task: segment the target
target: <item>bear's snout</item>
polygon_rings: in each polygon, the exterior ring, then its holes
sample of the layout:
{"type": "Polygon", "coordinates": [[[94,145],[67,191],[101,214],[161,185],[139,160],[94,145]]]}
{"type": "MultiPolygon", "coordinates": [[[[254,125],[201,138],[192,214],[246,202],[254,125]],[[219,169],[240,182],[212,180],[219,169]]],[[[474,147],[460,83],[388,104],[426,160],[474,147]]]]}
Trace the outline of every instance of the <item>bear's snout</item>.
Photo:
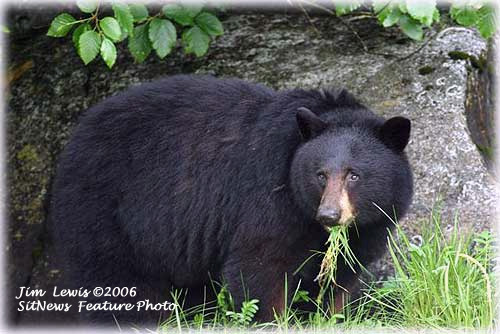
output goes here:
{"type": "Polygon", "coordinates": [[[341,217],[341,213],[338,209],[330,208],[326,208],[320,207],[318,210],[316,217],[316,220],[323,225],[330,227],[334,226],[338,224],[341,217]]]}
{"type": "Polygon", "coordinates": [[[348,192],[345,187],[342,179],[339,175],[335,177],[328,177],[316,215],[316,221],[327,227],[331,227],[337,225],[348,225],[355,219],[355,210],[353,204],[350,199],[348,192]]]}

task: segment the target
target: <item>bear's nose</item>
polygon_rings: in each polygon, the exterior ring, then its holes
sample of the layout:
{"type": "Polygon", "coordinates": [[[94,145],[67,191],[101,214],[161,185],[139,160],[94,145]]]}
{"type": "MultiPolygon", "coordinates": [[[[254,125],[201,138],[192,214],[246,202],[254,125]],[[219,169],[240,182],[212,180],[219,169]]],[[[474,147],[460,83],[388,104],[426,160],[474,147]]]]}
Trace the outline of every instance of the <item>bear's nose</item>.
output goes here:
{"type": "Polygon", "coordinates": [[[316,220],[322,224],[329,227],[336,225],[339,221],[341,216],[339,211],[338,209],[328,208],[321,208],[321,206],[318,210],[316,217],[316,220]]]}

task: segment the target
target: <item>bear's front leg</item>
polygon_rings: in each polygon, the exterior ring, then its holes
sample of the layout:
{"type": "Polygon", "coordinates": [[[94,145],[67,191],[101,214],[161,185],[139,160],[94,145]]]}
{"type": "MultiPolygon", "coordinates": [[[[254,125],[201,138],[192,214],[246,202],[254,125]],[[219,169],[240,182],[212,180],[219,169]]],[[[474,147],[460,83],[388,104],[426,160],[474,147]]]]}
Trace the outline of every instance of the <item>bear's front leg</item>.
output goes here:
{"type": "Polygon", "coordinates": [[[239,311],[243,301],[247,300],[255,299],[259,300],[259,310],[254,320],[261,322],[265,322],[274,320],[275,314],[279,315],[284,311],[287,306],[285,303],[291,304],[291,298],[296,286],[296,280],[293,276],[293,270],[289,264],[284,260],[273,258],[263,258],[258,255],[252,255],[247,253],[248,257],[236,257],[232,256],[230,260],[225,263],[222,273],[223,279],[227,285],[234,302],[235,310],[239,311]]]}
{"type": "Polygon", "coordinates": [[[344,308],[347,304],[353,300],[352,295],[359,290],[359,281],[357,275],[351,275],[349,281],[347,280],[334,289],[334,303],[330,307],[334,314],[342,313],[344,308]]]}

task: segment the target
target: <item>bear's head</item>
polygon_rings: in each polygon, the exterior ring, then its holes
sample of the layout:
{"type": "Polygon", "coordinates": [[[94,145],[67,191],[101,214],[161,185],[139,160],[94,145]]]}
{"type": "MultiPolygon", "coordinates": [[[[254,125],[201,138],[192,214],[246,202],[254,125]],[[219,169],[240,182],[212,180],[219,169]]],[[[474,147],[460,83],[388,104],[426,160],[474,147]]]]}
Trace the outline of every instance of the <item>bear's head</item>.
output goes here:
{"type": "Polygon", "coordinates": [[[404,151],[409,139],[411,123],[407,118],[396,117],[385,120],[366,110],[348,110],[322,113],[320,117],[307,108],[300,108],[296,116],[299,131],[303,140],[297,149],[292,162],[290,174],[290,183],[296,203],[306,216],[325,226],[331,226],[355,222],[356,226],[362,226],[389,221],[386,215],[400,218],[407,211],[413,192],[413,180],[411,170],[404,151]]]}

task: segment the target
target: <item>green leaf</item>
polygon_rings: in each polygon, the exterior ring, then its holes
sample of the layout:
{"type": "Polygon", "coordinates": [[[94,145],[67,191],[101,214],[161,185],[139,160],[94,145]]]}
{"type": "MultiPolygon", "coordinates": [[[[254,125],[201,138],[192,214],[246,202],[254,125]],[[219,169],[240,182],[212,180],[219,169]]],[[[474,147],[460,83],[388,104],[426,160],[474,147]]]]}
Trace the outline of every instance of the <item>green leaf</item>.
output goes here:
{"type": "Polygon", "coordinates": [[[413,18],[419,21],[427,26],[431,26],[432,22],[433,22],[434,12],[436,8],[436,0],[407,0],[406,5],[408,12],[411,16],[413,18]]]}
{"type": "Polygon", "coordinates": [[[135,60],[139,63],[143,62],[149,55],[152,49],[150,41],[148,37],[148,24],[141,24],[143,25],[135,26],[133,36],[129,37],[128,47],[135,60]]]}
{"type": "Polygon", "coordinates": [[[452,18],[459,24],[467,27],[476,24],[479,18],[478,13],[478,11],[468,6],[458,7],[453,5],[450,9],[450,13],[452,18]]]}
{"type": "Polygon", "coordinates": [[[128,37],[128,33],[127,32],[125,29],[121,29],[121,35],[118,41],[119,42],[123,41],[124,40],[128,37]]]}
{"type": "Polygon", "coordinates": [[[380,24],[384,24],[383,23],[387,17],[392,11],[393,9],[389,6],[385,6],[387,7],[384,7],[378,11],[377,12],[377,18],[380,24]]]}
{"type": "Polygon", "coordinates": [[[218,18],[214,15],[210,13],[206,12],[204,12],[195,17],[195,23],[204,31],[211,36],[217,36],[222,35],[224,31],[221,23],[218,18]]]}
{"type": "Polygon", "coordinates": [[[89,13],[93,13],[97,8],[97,0],[77,0],[76,3],[79,8],[82,12],[89,13]]]}
{"type": "Polygon", "coordinates": [[[53,20],[47,33],[47,36],[56,37],[62,37],[66,35],[71,29],[76,22],[75,18],[69,14],[65,13],[63,13],[59,15],[53,20]]]}
{"type": "Polygon", "coordinates": [[[78,47],[80,37],[83,33],[91,30],[91,26],[87,23],[84,23],[84,24],[79,25],[74,31],[72,35],[72,40],[77,50],[78,53],[79,51],[79,45],[78,47]]]}
{"type": "Polygon", "coordinates": [[[2,32],[5,33],[9,33],[11,32],[9,28],[8,27],[4,25],[0,25],[1,29],[2,32]]]}
{"type": "Polygon", "coordinates": [[[386,28],[394,25],[399,22],[400,19],[403,14],[401,12],[398,7],[394,7],[386,16],[383,21],[382,24],[386,28]]]}
{"type": "Polygon", "coordinates": [[[146,20],[149,15],[148,11],[145,5],[141,4],[129,4],[130,11],[133,17],[135,22],[141,22],[145,20],[146,20]]]}
{"type": "Polygon", "coordinates": [[[195,26],[184,32],[182,36],[182,40],[184,45],[184,50],[186,54],[193,53],[198,57],[202,56],[207,52],[210,40],[209,35],[205,33],[202,29],[197,26],[195,26]]]}
{"type": "Polygon", "coordinates": [[[106,36],[110,38],[111,40],[116,41],[120,40],[121,34],[122,36],[120,25],[116,19],[111,17],[106,17],[102,19],[99,22],[100,27],[106,36]]]}
{"type": "Polygon", "coordinates": [[[450,9],[450,14],[453,19],[459,24],[463,26],[468,27],[474,25],[479,20],[478,11],[473,8],[469,6],[459,6],[453,5],[450,9]]]}
{"type": "Polygon", "coordinates": [[[497,24],[496,19],[496,14],[493,6],[489,5],[484,5],[479,9],[478,14],[479,18],[477,22],[477,27],[480,33],[483,38],[490,38],[496,31],[497,24]]]}
{"type": "Polygon", "coordinates": [[[405,14],[408,13],[407,7],[405,2],[401,1],[400,1],[398,5],[399,10],[403,13],[405,14]]]}
{"type": "Polygon", "coordinates": [[[406,35],[412,39],[417,40],[419,41],[423,39],[423,33],[422,24],[408,16],[404,15],[402,15],[399,21],[399,24],[401,29],[406,35]]]}
{"type": "Polygon", "coordinates": [[[114,14],[114,15],[121,27],[121,28],[127,32],[129,36],[133,36],[134,30],[134,28],[133,23],[134,19],[129,8],[126,4],[118,3],[113,3],[112,7],[114,14]]]}
{"type": "Polygon", "coordinates": [[[164,58],[168,54],[170,53],[177,40],[177,35],[175,26],[168,20],[164,19],[155,18],[150,22],[149,31],[149,39],[151,42],[153,47],[160,58],[164,58]]]}
{"type": "Polygon", "coordinates": [[[435,8],[433,15],[433,21],[435,22],[439,22],[440,20],[440,13],[438,9],[439,8],[435,8]]]}
{"type": "Polygon", "coordinates": [[[376,0],[374,1],[373,1],[372,5],[374,13],[378,15],[379,14],[385,9],[390,6],[390,0],[376,0]]]}
{"type": "Polygon", "coordinates": [[[93,31],[89,31],[82,33],[79,39],[78,46],[78,52],[81,58],[86,65],[92,61],[98,54],[100,49],[101,43],[101,36],[97,33],[93,31]]]}
{"type": "Polygon", "coordinates": [[[341,16],[349,13],[355,10],[361,6],[361,2],[356,0],[351,0],[353,1],[347,1],[335,2],[335,8],[336,14],[337,16],[341,16]]]}
{"type": "Polygon", "coordinates": [[[113,42],[107,38],[104,38],[101,45],[100,51],[102,59],[103,59],[109,68],[112,68],[115,62],[117,57],[117,53],[116,48],[113,42]]]}
{"type": "Polygon", "coordinates": [[[162,11],[165,16],[173,20],[183,26],[193,25],[193,20],[200,11],[201,7],[200,5],[196,6],[192,5],[188,7],[178,4],[168,4],[162,7],[162,11]]]}

